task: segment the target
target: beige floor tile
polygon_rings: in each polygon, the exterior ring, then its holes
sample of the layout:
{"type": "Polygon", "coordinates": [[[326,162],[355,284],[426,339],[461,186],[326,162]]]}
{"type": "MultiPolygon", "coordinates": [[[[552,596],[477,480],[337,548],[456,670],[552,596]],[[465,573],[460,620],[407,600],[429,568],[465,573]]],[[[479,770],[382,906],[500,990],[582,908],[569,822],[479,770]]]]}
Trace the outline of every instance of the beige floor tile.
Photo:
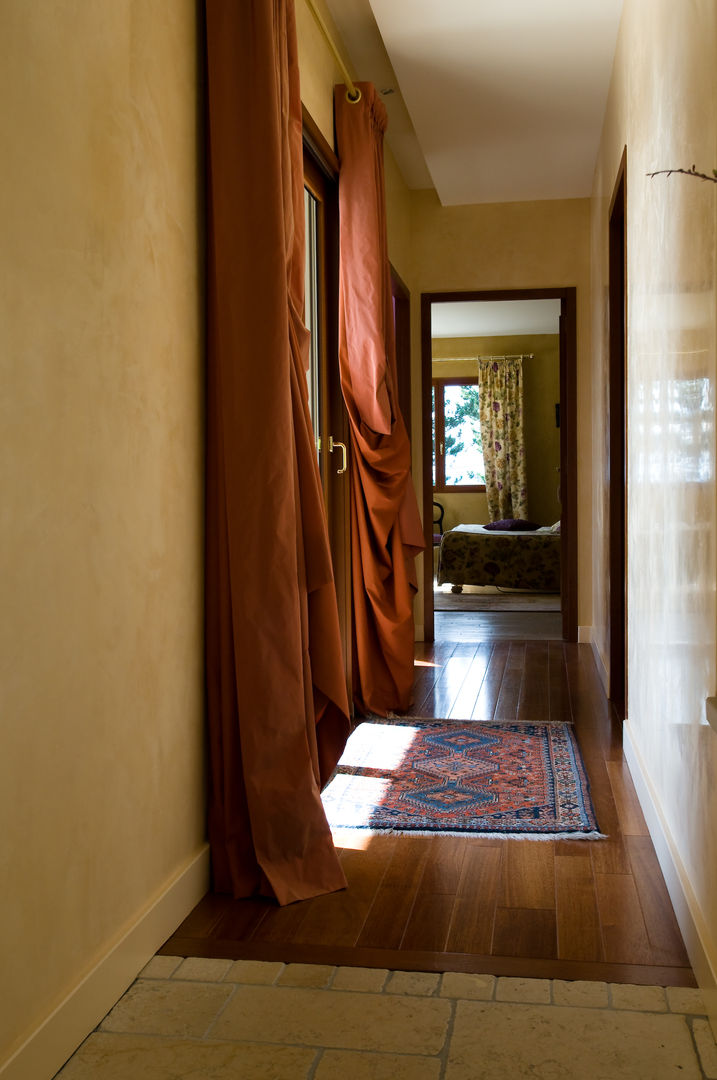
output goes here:
{"type": "Polygon", "coordinates": [[[56,1080],[179,1080],[186,1077],[195,1080],[277,1080],[302,1080],[307,1076],[316,1056],[316,1050],[297,1047],[269,1047],[261,1044],[201,1042],[173,1038],[119,1035],[100,1032],[92,1034],[59,1074],[56,1080]]]}
{"type": "Polygon", "coordinates": [[[491,1000],[495,989],[496,977],[488,975],[448,972],[443,975],[440,992],[441,997],[460,998],[478,1000],[491,1000]]]}
{"type": "Polygon", "coordinates": [[[155,979],[170,978],[172,975],[183,962],[183,957],[167,956],[163,956],[157,955],[152,958],[139,974],[139,978],[151,978],[155,979]]]}
{"type": "Polygon", "coordinates": [[[669,1009],[674,1012],[702,1015],[706,1014],[706,1006],[701,989],[685,987],[666,987],[666,994],[669,1009]]]}
{"type": "Polygon", "coordinates": [[[338,968],[332,984],[332,990],[336,989],[380,993],[383,988],[388,976],[388,969],[363,968],[346,966],[338,968]]]}
{"type": "Polygon", "coordinates": [[[557,1005],[591,1008],[605,1008],[609,1005],[608,986],[606,982],[571,981],[553,980],[553,1002],[557,1005]]]}
{"type": "Polygon", "coordinates": [[[466,1002],[458,1002],[445,1080],[504,1080],[528,1077],[535,1080],[699,1080],[700,1072],[687,1023],[682,1016],[551,1006],[466,1002]]]}
{"type": "Polygon", "coordinates": [[[502,977],[498,979],[495,995],[496,1000],[510,1002],[548,1004],[551,999],[551,986],[549,980],[524,978],[502,977]]]}
{"type": "Polygon", "coordinates": [[[250,960],[240,960],[233,963],[224,978],[224,982],[240,982],[246,984],[253,984],[272,985],[284,968],[283,963],[279,962],[256,961],[250,960]]]}
{"type": "Polygon", "coordinates": [[[220,985],[186,982],[141,980],[133,985],[110,1012],[101,1025],[102,1031],[202,1037],[208,1028],[235,989],[232,985],[220,985]]]}
{"type": "Polygon", "coordinates": [[[612,1004],[615,1009],[624,1009],[648,1012],[662,1012],[667,1010],[667,1003],[664,988],[657,986],[647,986],[624,984],[610,984],[612,1004]]]}
{"type": "Polygon", "coordinates": [[[326,987],[334,974],[335,968],[331,966],[293,963],[287,965],[276,981],[276,985],[313,988],[320,989],[326,987]]]}
{"type": "Polygon", "coordinates": [[[249,1040],[361,1050],[430,1055],[440,1052],[445,1040],[451,1005],[445,1000],[348,992],[332,992],[284,987],[240,987],[211,1031],[212,1038],[249,1040]]]}
{"type": "Polygon", "coordinates": [[[436,1080],[440,1077],[441,1061],[435,1058],[401,1055],[365,1053],[339,1050],[326,1050],[323,1055],[315,1074],[315,1080],[334,1080],[338,1077],[344,1077],[348,1080],[436,1080]]]}
{"type": "Polygon", "coordinates": [[[432,996],[438,988],[441,978],[439,974],[408,971],[393,971],[385,988],[386,993],[393,994],[421,996],[432,996]]]}
{"type": "Polygon", "coordinates": [[[709,1022],[705,1020],[697,1019],[693,1021],[693,1030],[695,1039],[705,1076],[711,1080],[717,1080],[717,1048],[709,1022]]]}
{"type": "Polygon", "coordinates": [[[188,957],[184,960],[181,965],[174,973],[173,978],[183,980],[188,980],[206,982],[218,982],[224,979],[232,964],[232,960],[209,958],[188,957]]]}

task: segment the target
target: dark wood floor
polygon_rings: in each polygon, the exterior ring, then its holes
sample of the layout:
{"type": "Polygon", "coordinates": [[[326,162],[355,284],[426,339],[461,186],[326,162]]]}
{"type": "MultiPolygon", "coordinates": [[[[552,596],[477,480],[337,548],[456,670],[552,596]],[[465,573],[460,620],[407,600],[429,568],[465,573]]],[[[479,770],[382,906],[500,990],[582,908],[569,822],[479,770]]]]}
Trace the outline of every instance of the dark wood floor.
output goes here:
{"type": "Polygon", "coordinates": [[[589,646],[542,640],[443,641],[417,646],[414,715],[475,720],[572,720],[588,771],[599,826],[609,839],[543,842],[459,837],[413,837],[379,836],[356,841],[336,838],[349,886],[346,891],[280,908],[264,900],[237,900],[209,893],[160,950],[164,954],[292,961],[434,971],[467,971],[531,977],[600,980],[668,985],[696,985],[622,751],[620,719],[605,700],[589,646]]]}

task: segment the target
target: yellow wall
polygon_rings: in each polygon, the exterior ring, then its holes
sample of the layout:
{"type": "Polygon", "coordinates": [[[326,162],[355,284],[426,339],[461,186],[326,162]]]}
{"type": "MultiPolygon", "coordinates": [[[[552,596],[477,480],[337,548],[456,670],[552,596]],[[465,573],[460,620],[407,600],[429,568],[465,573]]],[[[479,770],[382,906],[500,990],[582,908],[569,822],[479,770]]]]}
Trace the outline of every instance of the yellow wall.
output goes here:
{"type": "Polygon", "coordinates": [[[5,1],[0,38],[3,164],[0,173],[2,316],[0,320],[2,551],[0,819],[3,823],[0,894],[3,1006],[0,1012],[0,1062],[30,1033],[199,850],[204,838],[202,675],[202,401],[195,7],[193,0],[96,0],[89,4],[5,1]]]}
{"type": "MultiPolygon", "coordinates": [[[[451,358],[465,358],[492,355],[523,355],[531,358],[524,360],[524,431],[526,455],[528,503],[527,517],[543,525],[551,525],[561,517],[558,496],[560,454],[560,434],[555,422],[555,405],[559,400],[559,337],[555,335],[506,335],[491,337],[455,338],[437,338],[432,341],[433,377],[447,377],[477,374],[475,360],[456,360],[451,358]]],[[[445,529],[463,522],[487,522],[489,518],[486,496],[482,493],[441,492],[436,496],[446,507],[445,529]]]]}
{"type": "MultiPolygon", "coordinates": [[[[411,214],[414,300],[413,307],[413,349],[414,377],[413,432],[420,432],[420,292],[503,289],[577,287],[578,508],[578,624],[588,627],[591,622],[591,537],[592,525],[590,322],[590,201],[586,199],[442,207],[434,191],[411,192],[411,214]]],[[[422,472],[417,438],[414,434],[414,471],[419,492],[422,472]]],[[[416,611],[422,611],[422,602],[419,596],[416,611]]]]}
{"type": "Polygon", "coordinates": [[[650,170],[696,165],[706,172],[717,166],[717,9],[713,1],[626,0],[595,179],[592,224],[593,321],[594,623],[595,642],[604,664],[608,665],[607,524],[607,215],[623,147],[627,145],[628,354],[628,728],[667,838],[677,858],[683,891],[694,896],[694,912],[713,971],[717,969],[717,735],[705,724],[705,698],[715,692],[715,472],[714,423],[716,322],[715,255],[717,244],[717,186],[682,176],[648,178],[650,170]],[[706,392],[690,402],[684,394],[688,380],[699,380],[706,392]]]}

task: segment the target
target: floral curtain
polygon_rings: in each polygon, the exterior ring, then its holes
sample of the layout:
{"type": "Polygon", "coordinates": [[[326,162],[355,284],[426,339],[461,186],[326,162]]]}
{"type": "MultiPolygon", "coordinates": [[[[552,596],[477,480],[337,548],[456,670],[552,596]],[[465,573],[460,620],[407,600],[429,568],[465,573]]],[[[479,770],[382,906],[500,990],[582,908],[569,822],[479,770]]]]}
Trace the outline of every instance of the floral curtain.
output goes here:
{"type": "Polygon", "coordinates": [[[480,416],[488,505],[491,521],[527,517],[527,498],[523,414],[523,384],[522,357],[500,358],[479,359],[480,416]]]}

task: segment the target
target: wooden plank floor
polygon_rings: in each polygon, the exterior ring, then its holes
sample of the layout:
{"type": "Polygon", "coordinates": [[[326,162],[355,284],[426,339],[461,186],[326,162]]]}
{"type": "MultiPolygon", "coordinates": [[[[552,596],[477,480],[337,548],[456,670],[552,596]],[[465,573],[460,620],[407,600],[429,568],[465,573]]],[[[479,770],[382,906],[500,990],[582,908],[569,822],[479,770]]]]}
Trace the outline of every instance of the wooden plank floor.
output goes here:
{"type": "Polygon", "coordinates": [[[209,893],[160,950],[166,954],[371,966],[406,970],[463,971],[532,977],[599,980],[668,985],[696,985],[651,842],[622,753],[620,719],[605,700],[589,646],[550,640],[499,640],[438,642],[416,646],[414,715],[472,720],[563,720],[573,722],[589,776],[599,826],[609,839],[541,842],[461,837],[405,837],[341,838],[340,858],[349,883],[348,890],[281,908],[263,899],[237,900],[209,893]]]}

